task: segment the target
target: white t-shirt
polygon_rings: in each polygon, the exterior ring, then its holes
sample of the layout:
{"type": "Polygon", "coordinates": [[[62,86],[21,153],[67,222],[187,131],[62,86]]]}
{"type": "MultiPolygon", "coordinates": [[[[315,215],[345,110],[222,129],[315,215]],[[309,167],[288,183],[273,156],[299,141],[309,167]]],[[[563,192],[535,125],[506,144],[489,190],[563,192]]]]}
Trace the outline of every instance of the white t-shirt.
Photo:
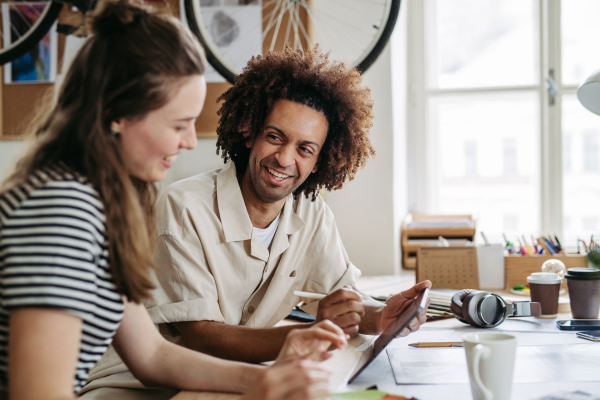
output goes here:
{"type": "Polygon", "coordinates": [[[263,244],[269,249],[277,229],[281,212],[278,215],[267,228],[263,229],[253,227],[254,230],[263,244]]]}

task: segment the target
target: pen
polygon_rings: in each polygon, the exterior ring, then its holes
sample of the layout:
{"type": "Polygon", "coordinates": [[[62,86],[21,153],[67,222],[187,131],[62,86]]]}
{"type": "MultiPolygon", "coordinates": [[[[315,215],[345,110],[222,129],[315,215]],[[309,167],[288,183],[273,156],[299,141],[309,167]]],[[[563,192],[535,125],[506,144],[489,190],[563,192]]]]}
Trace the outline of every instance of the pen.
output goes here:
{"type": "Polygon", "coordinates": [[[558,252],[552,242],[548,238],[544,237],[545,240],[547,244],[550,251],[553,255],[558,254],[558,252]]]}
{"type": "Polygon", "coordinates": [[[483,231],[481,232],[480,232],[485,244],[485,246],[489,246],[489,242],[486,236],[483,231]]]}
{"type": "MultiPolygon", "coordinates": [[[[328,295],[315,293],[299,291],[294,291],[293,293],[295,297],[296,296],[311,299],[320,300],[326,297],[328,295]]],[[[383,303],[373,300],[363,300],[362,303],[363,305],[373,307],[385,307],[386,305],[387,304],[383,303]]]]}
{"type": "Polygon", "coordinates": [[[521,242],[521,239],[519,238],[517,238],[519,242],[521,254],[524,255],[528,255],[528,254],[525,248],[521,242]]]}
{"type": "Polygon", "coordinates": [[[522,235],[523,241],[524,246],[527,252],[527,255],[532,255],[532,252],[528,244],[527,243],[524,235],[522,235]]]}
{"type": "Polygon", "coordinates": [[[419,343],[415,343],[409,344],[410,347],[419,348],[424,348],[445,347],[463,347],[463,343],[461,342],[417,342],[419,343]]]}
{"type": "Polygon", "coordinates": [[[556,242],[558,251],[560,252],[562,250],[562,246],[557,236],[555,235],[554,237],[556,242]]]}

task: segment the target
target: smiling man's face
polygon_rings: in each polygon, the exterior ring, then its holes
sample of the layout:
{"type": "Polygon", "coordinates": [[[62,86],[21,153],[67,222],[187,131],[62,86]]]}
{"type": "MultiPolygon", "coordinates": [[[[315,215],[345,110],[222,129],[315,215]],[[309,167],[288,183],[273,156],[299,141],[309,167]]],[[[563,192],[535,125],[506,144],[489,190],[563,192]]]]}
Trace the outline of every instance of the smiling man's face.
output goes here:
{"type": "Polygon", "coordinates": [[[328,121],[323,113],[302,104],[287,100],[280,100],[275,103],[271,112],[266,119],[261,133],[251,142],[247,142],[247,147],[251,149],[248,166],[244,175],[244,180],[258,200],[264,203],[275,203],[284,199],[304,182],[312,172],[316,172],[319,154],[326,139],[328,128],[328,121]]]}

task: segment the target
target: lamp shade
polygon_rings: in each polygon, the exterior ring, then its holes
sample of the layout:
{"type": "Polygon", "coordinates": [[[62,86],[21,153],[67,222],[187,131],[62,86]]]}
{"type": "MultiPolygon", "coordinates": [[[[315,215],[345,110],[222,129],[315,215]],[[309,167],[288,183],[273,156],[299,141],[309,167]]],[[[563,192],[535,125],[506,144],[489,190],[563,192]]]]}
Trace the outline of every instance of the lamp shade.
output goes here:
{"type": "Polygon", "coordinates": [[[587,78],[583,84],[578,87],[577,92],[577,97],[581,104],[587,109],[595,114],[600,115],[600,69],[598,69],[587,78]]]}

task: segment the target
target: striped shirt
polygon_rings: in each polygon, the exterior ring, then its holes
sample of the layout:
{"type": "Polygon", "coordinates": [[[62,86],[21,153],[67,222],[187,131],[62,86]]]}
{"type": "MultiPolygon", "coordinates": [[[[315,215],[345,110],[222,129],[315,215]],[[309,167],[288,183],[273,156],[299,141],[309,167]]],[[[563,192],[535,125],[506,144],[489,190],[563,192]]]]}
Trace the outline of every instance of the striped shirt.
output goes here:
{"type": "Polygon", "coordinates": [[[123,301],[114,284],[108,262],[108,249],[103,206],[96,191],[86,179],[57,168],[48,168],[33,175],[22,185],[0,195],[0,389],[6,389],[9,359],[7,342],[10,311],[18,308],[29,307],[44,307],[58,309],[82,319],[82,328],[78,359],[74,376],[74,392],[78,391],[84,386],[89,371],[106,351],[122,318],[124,306],[123,301]]]}

